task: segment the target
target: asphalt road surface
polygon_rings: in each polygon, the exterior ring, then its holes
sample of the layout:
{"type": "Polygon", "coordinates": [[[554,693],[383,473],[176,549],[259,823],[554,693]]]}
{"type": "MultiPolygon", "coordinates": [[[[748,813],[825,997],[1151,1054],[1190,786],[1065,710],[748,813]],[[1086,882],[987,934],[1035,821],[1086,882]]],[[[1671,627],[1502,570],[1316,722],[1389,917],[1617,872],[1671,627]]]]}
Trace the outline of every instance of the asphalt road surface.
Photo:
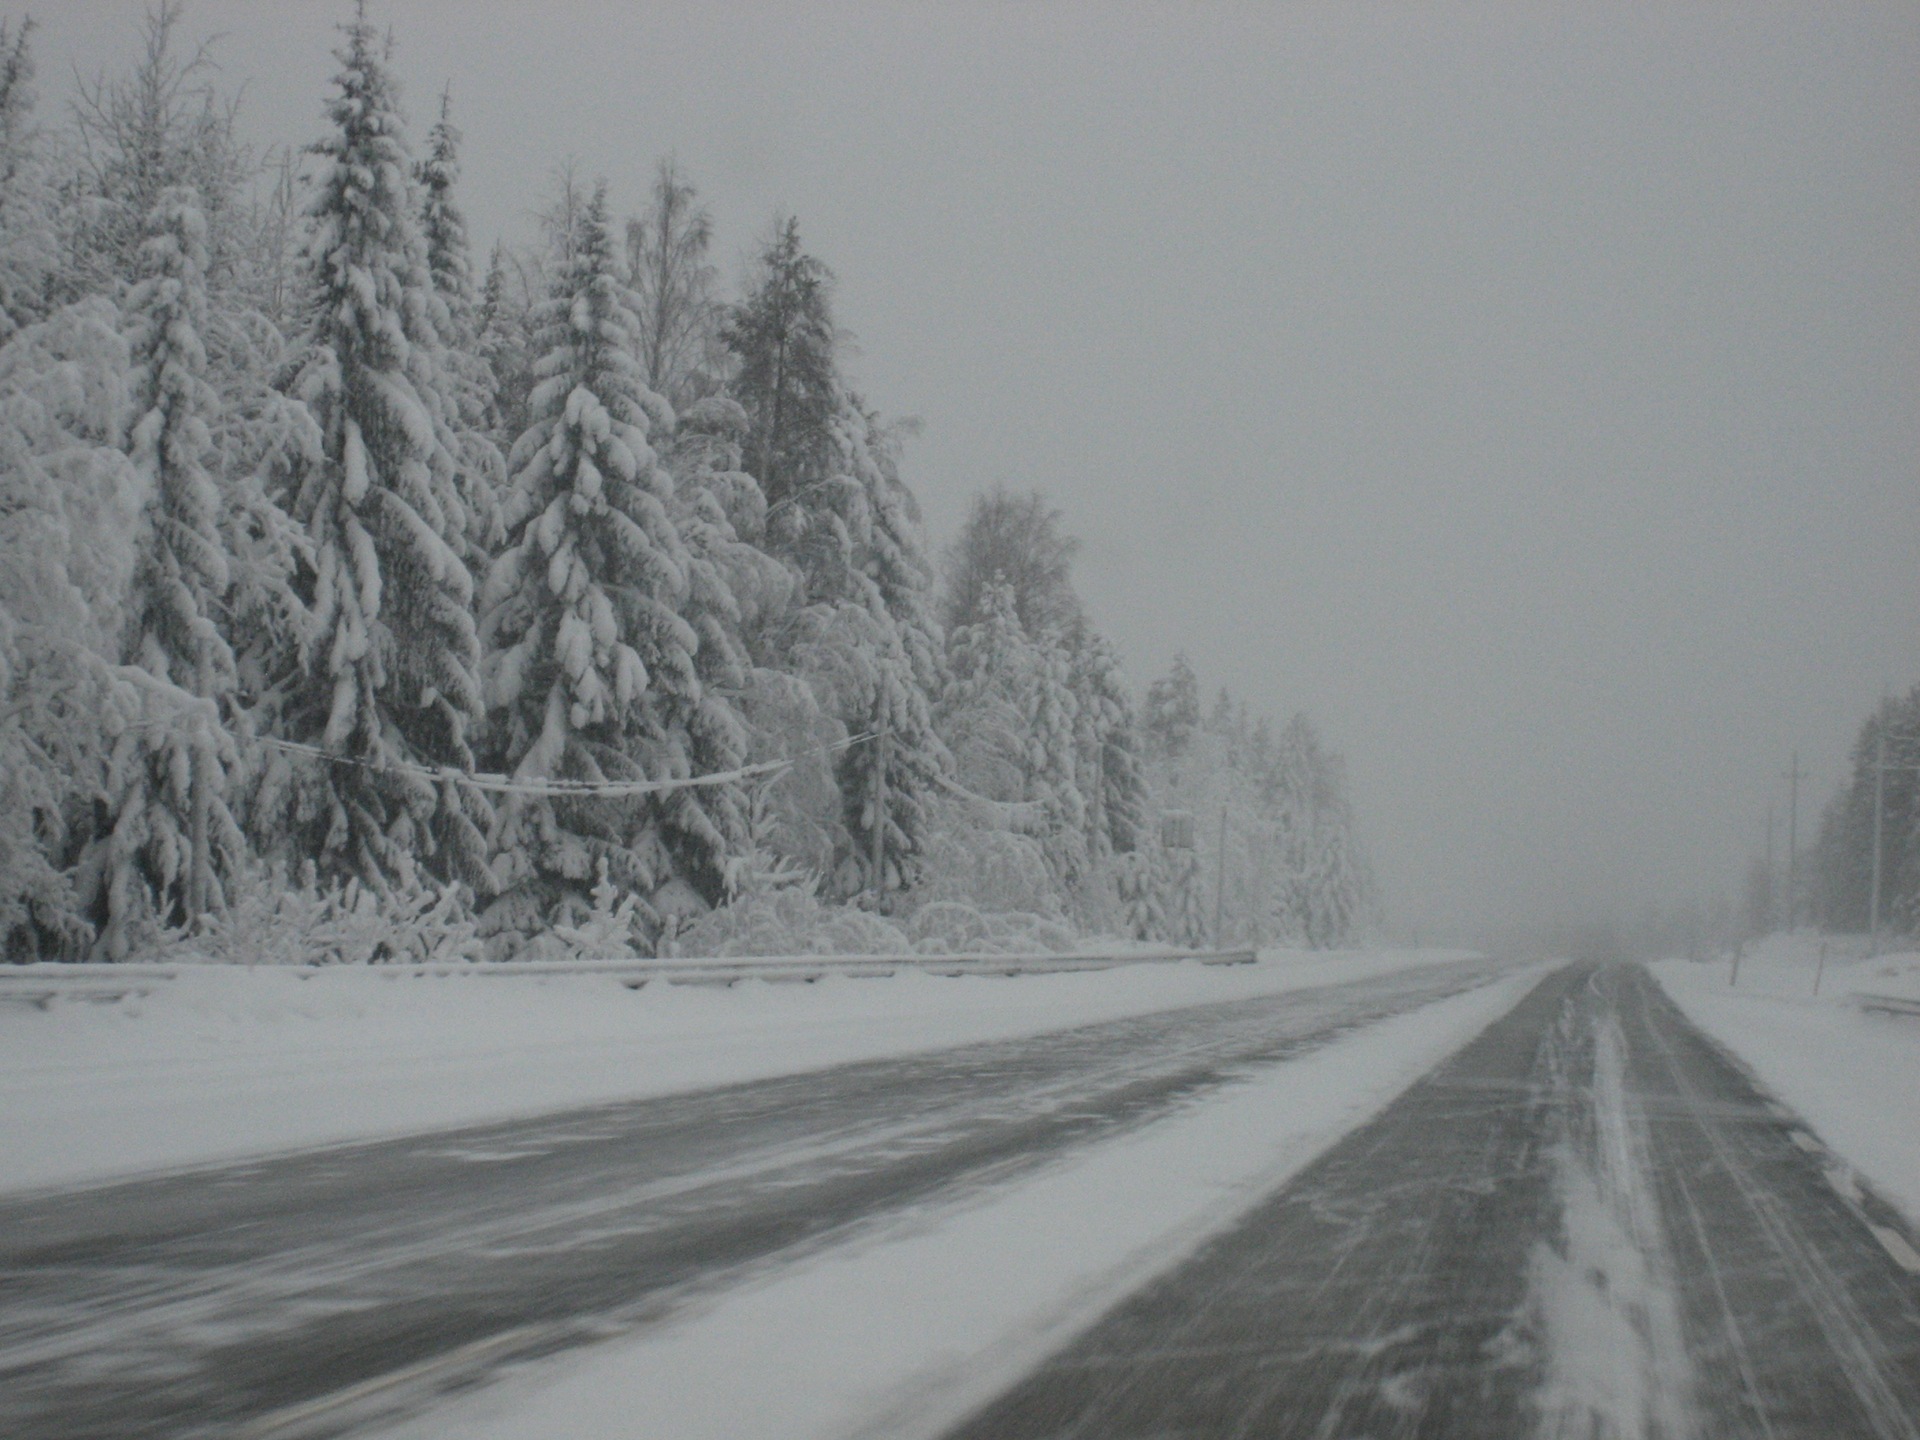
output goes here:
{"type": "Polygon", "coordinates": [[[950,1440],[1304,1437],[1753,1437],[1799,1440],[1920,1436],[1920,1279],[1898,1264],[1899,1223],[1688,1023],[1641,968],[1572,966],[1548,976],[1517,1008],[1191,1259],[1133,1295],[950,1436],[950,1440]]]}
{"type": "Polygon", "coordinates": [[[1489,962],[1466,962],[1264,999],[1190,1008],[1051,1034],[412,1139],[341,1147],[60,1194],[0,1201],[0,1438],[30,1440],[205,1436],[273,1440],[340,1435],[414,1410],[511,1362],[633,1329],[757,1266],[841,1239],[854,1227],[1017,1174],[1079,1145],[1146,1123],[1250,1070],[1317,1046],[1356,1026],[1462,991],[1501,972],[1489,962]]]}

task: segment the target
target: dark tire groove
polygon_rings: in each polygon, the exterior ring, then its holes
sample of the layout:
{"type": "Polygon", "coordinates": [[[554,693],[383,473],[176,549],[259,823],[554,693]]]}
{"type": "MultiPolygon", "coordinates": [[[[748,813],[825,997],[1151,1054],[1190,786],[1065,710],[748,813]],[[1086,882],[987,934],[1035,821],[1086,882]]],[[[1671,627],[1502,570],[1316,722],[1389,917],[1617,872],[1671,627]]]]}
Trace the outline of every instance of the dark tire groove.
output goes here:
{"type": "Polygon", "coordinates": [[[1183,1437],[1449,1437],[1482,1440],[1549,1434],[1912,1440],[1920,1433],[1920,1281],[1893,1264],[1867,1227],[1871,1203],[1844,1199],[1739,1066],[1690,1025],[1642,968],[1570,966],[1546,978],[1513,1011],[1185,1263],[1132,1295],[951,1433],[947,1440],[1179,1440],[1183,1437]],[[1600,1232],[1638,1247],[1677,1320],[1684,1356],[1666,1354],[1638,1295],[1608,1292],[1609,1275],[1579,1268],[1564,1174],[1604,1167],[1597,1035],[1617,1034],[1626,1114],[1608,1116],[1633,1132],[1612,1164],[1646,1168],[1634,1195],[1651,1198],[1657,1218],[1600,1232]],[[1596,1402],[1577,1384],[1548,1387],[1558,1365],[1600,1374],[1619,1356],[1558,1352],[1538,1288],[1544,1260],[1619,1316],[1624,1349],[1653,1378],[1596,1402]]]}

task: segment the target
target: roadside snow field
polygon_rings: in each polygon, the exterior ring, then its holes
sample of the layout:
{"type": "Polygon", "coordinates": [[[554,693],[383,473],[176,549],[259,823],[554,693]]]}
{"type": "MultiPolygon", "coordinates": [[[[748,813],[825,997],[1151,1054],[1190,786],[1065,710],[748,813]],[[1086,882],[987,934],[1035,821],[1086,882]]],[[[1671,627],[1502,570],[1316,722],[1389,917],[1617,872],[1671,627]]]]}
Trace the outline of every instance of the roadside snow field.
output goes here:
{"type": "Polygon", "coordinates": [[[1920,1016],[1863,1012],[1857,997],[1872,993],[1920,1000],[1920,953],[1828,959],[1817,998],[1812,994],[1817,966],[1817,936],[1770,936],[1744,958],[1733,986],[1728,962],[1664,961],[1650,967],[1690,1019],[1741,1059],[1768,1089],[1809,1124],[1823,1142],[1913,1223],[1920,1226],[1920,1016]]]}
{"type": "Polygon", "coordinates": [[[1223,1001],[1357,979],[1461,957],[1460,952],[1309,953],[1273,951],[1251,966],[1212,967],[1190,962],[1025,977],[828,977],[812,983],[745,981],[728,988],[651,983],[636,992],[605,976],[427,976],[403,968],[193,967],[144,996],[111,1003],[56,1001],[47,1011],[0,1006],[0,1192],[45,1188],[307,1146],[392,1136],[786,1074],[939,1047],[1023,1036],[1182,1005],[1223,1001]]]}
{"type": "Polygon", "coordinates": [[[636,1336],[540,1363],[383,1433],[381,1440],[520,1440],[561,1435],[570,1440],[905,1440],[942,1433],[1151,1276],[1171,1266],[1369,1118],[1518,1002],[1543,973],[1538,966],[1375,1025],[1227,1087],[1129,1135],[1074,1153],[1043,1172],[973,1197],[896,1217],[831,1250],[772,1270],[636,1336]]]}

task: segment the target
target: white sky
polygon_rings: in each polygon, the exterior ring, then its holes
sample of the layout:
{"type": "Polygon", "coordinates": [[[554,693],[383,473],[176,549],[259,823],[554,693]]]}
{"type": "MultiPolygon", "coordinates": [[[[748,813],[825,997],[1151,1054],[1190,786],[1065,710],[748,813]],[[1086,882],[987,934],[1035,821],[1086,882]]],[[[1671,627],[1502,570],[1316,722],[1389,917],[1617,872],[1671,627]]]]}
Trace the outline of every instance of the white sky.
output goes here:
{"type": "MultiPolygon", "coordinates": [[[[1881,689],[1920,680],[1920,13],[1912,4],[1430,5],[779,5],[382,1],[418,131],[447,80],[467,139],[463,199],[477,246],[523,236],[553,165],[571,155],[633,207],[659,154],[675,152],[714,208],[729,278],[780,207],[840,277],[839,318],[859,339],[850,368],[875,404],[926,421],[908,465],[937,540],[949,535],[973,492],[998,481],[1044,490],[1084,541],[1078,584],[1142,687],[1184,646],[1209,689],[1223,682],[1275,717],[1307,707],[1347,757],[1396,930],[1454,931],[1728,891],[1751,852],[1795,746],[1815,777],[1801,804],[1804,837],[1881,689]]],[[[340,2],[196,0],[186,28],[211,34],[259,143],[317,135],[340,2]]],[[[42,104],[58,101],[71,74],[126,63],[142,6],[118,0],[0,1],[39,20],[42,104]]]]}

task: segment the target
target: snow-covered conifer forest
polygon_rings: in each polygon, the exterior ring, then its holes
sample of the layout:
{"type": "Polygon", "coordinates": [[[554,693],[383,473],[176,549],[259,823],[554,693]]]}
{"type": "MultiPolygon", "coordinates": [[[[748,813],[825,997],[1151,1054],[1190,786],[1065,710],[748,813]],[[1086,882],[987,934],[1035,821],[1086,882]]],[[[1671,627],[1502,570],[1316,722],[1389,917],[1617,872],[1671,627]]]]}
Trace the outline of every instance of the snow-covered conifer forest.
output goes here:
{"type": "Polygon", "coordinates": [[[794,216],[775,221],[743,292],[723,295],[696,178],[662,163],[640,215],[613,214],[604,185],[562,171],[535,244],[474,253],[462,216],[459,107],[399,80],[406,56],[365,11],[342,28],[323,132],[260,155],[239,141],[233,90],[183,38],[178,6],[161,4],[135,67],[50,100],[36,83],[31,22],[0,20],[0,926],[8,959],[364,960],[1054,948],[1094,935],[1175,943],[1341,945],[1375,906],[1340,761],[1303,714],[1276,725],[1200,680],[1184,659],[1139,692],[1070,584],[1074,540],[1041,495],[988,491],[949,546],[929,544],[909,477],[909,427],[874,412],[847,374],[832,310],[836,277],[794,216]]]}

